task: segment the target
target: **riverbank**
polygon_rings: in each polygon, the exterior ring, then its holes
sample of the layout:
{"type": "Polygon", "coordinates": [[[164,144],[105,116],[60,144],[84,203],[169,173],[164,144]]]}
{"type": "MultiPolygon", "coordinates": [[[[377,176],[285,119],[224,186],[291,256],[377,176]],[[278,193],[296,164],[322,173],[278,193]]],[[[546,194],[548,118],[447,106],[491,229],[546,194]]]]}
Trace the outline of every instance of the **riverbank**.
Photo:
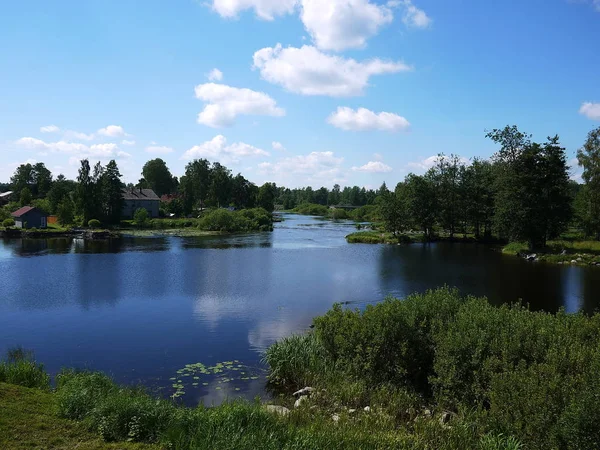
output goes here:
{"type": "Polygon", "coordinates": [[[238,400],[213,407],[185,408],[174,399],[159,399],[138,388],[120,387],[104,374],[63,370],[56,378],[53,391],[44,369],[25,352],[11,352],[10,362],[0,364],[0,381],[40,390],[26,391],[1,385],[0,400],[3,409],[14,411],[8,419],[0,416],[0,431],[6,448],[19,448],[19,430],[26,430],[26,423],[58,423],[53,439],[61,439],[60,427],[74,427],[102,437],[108,442],[140,442],[180,450],[204,448],[235,449],[431,449],[475,448],[479,449],[562,448],[567,449],[598,448],[600,441],[597,425],[600,415],[598,371],[600,367],[600,315],[531,312],[519,306],[492,307],[485,298],[463,297],[456,290],[444,288],[400,300],[390,298],[361,312],[337,306],[314,321],[314,329],[306,334],[286,338],[269,347],[264,358],[270,369],[269,381],[278,405],[238,400]]]}
{"type": "Polygon", "coordinates": [[[456,235],[451,238],[450,236],[438,235],[431,240],[427,240],[422,233],[417,233],[403,234],[395,237],[392,233],[374,230],[369,231],[361,231],[350,234],[346,236],[347,243],[380,244],[410,244],[415,243],[438,242],[473,243],[477,243],[493,245],[500,245],[502,242],[496,239],[478,239],[473,235],[456,235]]]}
{"type": "Polygon", "coordinates": [[[13,450],[38,449],[68,449],[97,450],[103,449],[126,450],[160,450],[161,446],[139,443],[107,443],[96,434],[89,431],[84,424],[59,417],[54,394],[50,392],[35,388],[29,388],[0,382],[0,448],[13,450]]]}
{"type": "Polygon", "coordinates": [[[521,257],[533,262],[538,261],[559,264],[566,264],[584,266],[600,266],[600,241],[572,240],[556,240],[554,241],[548,241],[546,247],[539,251],[530,251],[526,243],[512,243],[507,245],[502,249],[502,253],[513,256],[521,257]]]}

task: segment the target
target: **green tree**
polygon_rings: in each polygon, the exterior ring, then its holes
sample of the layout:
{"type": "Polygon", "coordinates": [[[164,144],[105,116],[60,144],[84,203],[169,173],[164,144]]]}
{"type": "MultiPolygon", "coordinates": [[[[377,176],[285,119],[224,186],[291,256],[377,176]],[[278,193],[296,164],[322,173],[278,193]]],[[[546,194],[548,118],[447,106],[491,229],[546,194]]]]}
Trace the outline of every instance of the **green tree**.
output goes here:
{"type": "Polygon", "coordinates": [[[143,167],[142,174],[146,183],[159,197],[165,194],[173,193],[176,186],[176,181],[163,159],[158,158],[148,161],[143,167]]]}
{"type": "Polygon", "coordinates": [[[239,209],[246,208],[253,208],[256,204],[256,197],[259,189],[252,183],[246,179],[240,174],[239,174],[231,180],[231,192],[232,202],[235,208],[239,209]]]}
{"type": "Polygon", "coordinates": [[[443,154],[439,154],[434,166],[429,173],[429,177],[433,180],[436,190],[436,195],[439,206],[439,216],[440,224],[444,229],[448,231],[451,238],[454,236],[461,212],[460,181],[461,164],[459,156],[453,155],[447,157],[443,154]]]}
{"type": "Polygon", "coordinates": [[[46,197],[48,193],[52,187],[53,181],[53,177],[51,171],[46,168],[44,164],[40,162],[34,165],[33,168],[34,195],[38,197],[46,197]]]}
{"type": "Polygon", "coordinates": [[[72,201],[68,198],[66,198],[57,206],[57,218],[60,225],[64,226],[69,225],[74,223],[74,213],[72,201]]]}
{"type": "Polygon", "coordinates": [[[119,224],[122,214],[124,200],[123,199],[123,184],[121,180],[121,174],[115,160],[111,160],[107,165],[105,169],[102,173],[100,181],[101,185],[103,203],[102,207],[104,220],[106,223],[119,224]]]}
{"type": "Polygon", "coordinates": [[[501,149],[494,157],[496,165],[496,184],[497,194],[495,204],[495,223],[501,235],[512,241],[527,241],[531,249],[544,247],[548,239],[557,235],[564,229],[571,217],[570,192],[567,163],[564,149],[560,146],[558,137],[551,138],[544,144],[532,143],[527,135],[518,131],[515,127],[508,127],[500,131],[496,130],[487,136],[501,145],[501,149]]]}
{"type": "Polygon", "coordinates": [[[52,214],[57,213],[58,208],[60,204],[64,202],[68,198],[70,200],[76,189],[76,183],[72,181],[65,178],[64,175],[60,174],[53,183],[47,197],[50,204],[50,211],[52,214]]]}
{"type": "Polygon", "coordinates": [[[403,183],[398,183],[395,192],[390,192],[387,188],[381,192],[380,199],[380,207],[381,215],[387,232],[391,232],[397,238],[410,227],[410,215],[409,204],[406,185],[403,183]]]}
{"type": "Polygon", "coordinates": [[[95,182],[91,173],[91,168],[88,159],[81,160],[77,182],[77,186],[75,195],[77,211],[82,216],[84,224],[88,224],[89,220],[93,219],[97,210],[96,205],[96,189],[95,182]]]}
{"type": "Polygon", "coordinates": [[[31,204],[32,202],[32,195],[31,190],[28,188],[30,187],[26,187],[21,190],[20,197],[20,202],[21,206],[27,206],[31,204]]]}
{"type": "Polygon", "coordinates": [[[328,198],[328,204],[331,205],[339,205],[341,201],[341,189],[339,184],[335,184],[333,188],[329,193],[328,198]]]}
{"type": "Polygon", "coordinates": [[[436,189],[433,180],[428,176],[421,176],[410,174],[406,177],[405,183],[406,195],[410,216],[414,224],[422,230],[426,239],[431,240],[434,234],[434,225],[436,224],[438,216],[438,201],[436,197],[436,189]]]}
{"type": "Polygon", "coordinates": [[[584,183],[584,187],[578,197],[578,215],[587,234],[592,235],[598,240],[600,240],[600,127],[590,131],[582,148],[578,150],[577,155],[579,166],[583,167],[583,172],[582,176],[584,183]]]}
{"type": "Polygon", "coordinates": [[[264,209],[269,212],[273,212],[274,208],[275,198],[277,190],[275,183],[266,183],[260,187],[258,193],[258,206],[264,209]]]}
{"type": "Polygon", "coordinates": [[[221,207],[225,207],[229,205],[231,197],[231,179],[232,181],[231,171],[224,166],[217,162],[212,164],[210,182],[208,196],[209,194],[209,200],[214,206],[221,207]]]}
{"type": "Polygon", "coordinates": [[[184,196],[184,209],[186,214],[190,214],[196,207],[202,209],[206,206],[211,178],[211,172],[210,163],[205,159],[200,159],[187,163],[185,175],[180,182],[180,188],[184,196]]]}
{"type": "Polygon", "coordinates": [[[495,198],[494,179],[494,172],[492,164],[488,161],[477,158],[475,158],[469,166],[464,168],[461,172],[460,190],[461,194],[461,207],[464,214],[464,219],[466,226],[470,226],[473,230],[476,237],[479,238],[482,232],[486,238],[490,238],[492,233],[492,226],[494,215],[494,202],[495,198]]]}
{"type": "Polygon", "coordinates": [[[314,202],[317,204],[323,205],[327,205],[329,192],[327,188],[325,187],[321,187],[321,188],[314,192],[314,202]]]}
{"type": "MultiPolygon", "coordinates": [[[[14,193],[16,199],[21,197],[21,193],[25,188],[29,188],[33,185],[34,181],[34,176],[33,165],[29,164],[23,164],[16,168],[14,175],[11,178],[11,188],[14,193]]],[[[30,193],[31,195],[31,188],[30,193]]]]}

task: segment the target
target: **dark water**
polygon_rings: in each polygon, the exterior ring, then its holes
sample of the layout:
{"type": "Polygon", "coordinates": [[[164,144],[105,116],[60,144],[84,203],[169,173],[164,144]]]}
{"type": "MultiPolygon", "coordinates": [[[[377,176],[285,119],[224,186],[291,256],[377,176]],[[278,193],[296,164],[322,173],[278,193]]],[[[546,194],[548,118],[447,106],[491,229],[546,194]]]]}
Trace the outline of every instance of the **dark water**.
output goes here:
{"type": "Polygon", "coordinates": [[[354,230],[351,223],[334,223],[304,216],[289,216],[270,233],[222,238],[129,238],[108,242],[87,242],[69,239],[0,241],[0,354],[17,345],[32,349],[52,374],[64,366],[105,370],[121,383],[142,383],[171,396],[175,379],[183,380],[186,403],[217,403],[226,397],[263,395],[264,373],[260,363],[261,354],[273,341],[308,328],[313,317],[326,312],[334,302],[348,302],[356,308],[379,301],[389,294],[401,296],[446,284],[457,287],[465,293],[488,296],[495,303],[523,300],[533,308],[554,311],[563,306],[572,313],[580,309],[591,312],[600,305],[600,269],[530,263],[507,256],[487,247],[469,244],[439,244],[402,246],[348,245],[343,237],[354,230]],[[200,363],[211,366],[228,360],[238,371],[217,375],[200,375],[197,381],[176,372],[189,364],[200,363]]]}

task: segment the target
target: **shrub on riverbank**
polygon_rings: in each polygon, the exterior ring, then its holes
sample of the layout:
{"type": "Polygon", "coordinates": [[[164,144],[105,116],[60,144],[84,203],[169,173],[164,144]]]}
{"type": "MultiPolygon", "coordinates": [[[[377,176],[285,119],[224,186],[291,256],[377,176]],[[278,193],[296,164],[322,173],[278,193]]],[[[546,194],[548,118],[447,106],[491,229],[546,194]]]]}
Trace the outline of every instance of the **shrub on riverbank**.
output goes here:
{"type": "Polygon", "coordinates": [[[230,211],[226,209],[219,209],[207,212],[202,217],[198,223],[198,228],[205,231],[234,232],[263,231],[272,231],[272,215],[262,208],[251,209],[236,211],[230,211]]]}
{"type": "Polygon", "coordinates": [[[294,208],[293,212],[304,215],[321,216],[326,217],[329,213],[329,209],[327,206],[316,204],[307,203],[303,203],[294,208]]]}
{"type": "Polygon", "coordinates": [[[5,361],[0,362],[0,382],[8,383],[31,388],[49,389],[50,383],[50,378],[44,370],[43,364],[38,364],[33,358],[32,354],[18,348],[9,351],[5,361]]]}
{"type": "MultiPolygon", "coordinates": [[[[492,307],[485,299],[461,296],[452,289],[443,289],[412,296],[402,301],[391,298],[362,312],[349,310],[336,306],[324,316],[316,319],[313,337],[325,350],[325,365],[336,369],[323,376],[313,373],[311,366],[291,365],[287,359],[278,360],[277,354],[299,353],[298,349],[279,350],[267,359],[274,373],[286,373],[293,370],[299,382],[292,389],[312,380],[315,389],[326,389],[329,403],[343,403],[351,399],[360,399],[350,407],[378,406],[392,416],[400,409],[396,401],[406,395],[416,395],[422,406],[435,411],[452,411],[458,414],[458,421],[468,421],[483,434],[515,436],[530,448],[595,448],[600,446],[600,430],[594,426],[600,419],[600,399],[597,394],[600,383],[597,374],[600,369],[600,316],[568,315],[561,311],[555,315],[530,311],[518,306],[492,307]],[[381,396],[381,389],[387,389],[391,394],[381,396]]],[[[400,401],[401,408],[410,416],[410,402],[400,401]]],[[[399,417],[398,427],[407,422],[405,417],[399,417]]],[[[285,345],[292,346],[301,341],[288,340],[285,345]]]]}

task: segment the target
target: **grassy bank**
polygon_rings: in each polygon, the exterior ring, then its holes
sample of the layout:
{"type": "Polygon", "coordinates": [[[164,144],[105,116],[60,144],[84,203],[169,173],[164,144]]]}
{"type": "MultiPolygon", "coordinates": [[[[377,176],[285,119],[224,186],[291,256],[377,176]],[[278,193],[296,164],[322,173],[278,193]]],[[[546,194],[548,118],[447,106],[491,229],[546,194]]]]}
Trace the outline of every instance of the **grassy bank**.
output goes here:
{"type": "Polygon", "coordinates": [[[600,265],[600,241],[578,240],[556,240],[548,242],[545,248],[538,251],[531,251],[526,243],[511,243],[505,246],[502,250],[504,254],[516,256],[523,256],[535,254],[537,260],[561,264],[586,265],[600,265]]]}
{"type": "Polygon", "coordinates": [[[450,288],[412,296],[402,301],[391,299],[360,312],[336,307],[324,316],[316,319],[313,333],[284,340],[269,349],[265,358],[272,370],[271,382],[291,390],[310,384],[318,392],[306,404],[334,414],[347,414],[348,408],[358,411],[356,420],[366,420],[362,409],[367,406],[381,418],[375,429],[414,433],[434,448],[440,448],[418,424],[447,422],[451,430],[442,427],[436,431],[447,445],[452,441],[455,448],[482,448],[482,439],[496,439],[500,436],[512,436],[527,448],[552,448],[575,449],[600,447],[600,428],[596,426],[600,418],[600,377],[600,315],[592,316],[536,313],[517,306],[492,307],[485,299],[461,296],[450,288]]]}
{"type": "Polygon", "coordinates": [[[485,298],[464,297],[452,289],[444,288],[399,300],[390,298],[361,312],[337,306],[315,321],[312,333],[286,338],[269,348],[264,359],[270,367],[270,386],[282,395],[277,400],[290,409],[283,415],[271,412],[260,402],[235,401],[212,408],[186,408],[169,399],[156,399],[141,389],[120,387],[103,374],[65,370],[57,378],[53,392],[43,368],[22,352],[13,354],[10,361],[0,365],[0,381],[38,388],[35,392],[0,386],[19,395],[0,395],[3,409],[20,412],[0,419],[0,430],[5,448],[20,448],[20,432],[4,430],[26,430],[27,422],[56,423],[53,439],[71,439],[60,434],[60,429],[75,430],[83,436],[100,436],[107,442],[141,442],[171,449],[439,449],[600,448],[600,377],[600,316],[535,313],[518,306],[492,307],[485,298]],[[293,390],[310,386],[312,392],[294,407],[293,390]],[[27,394],[39,399],[42,409],[23,397],[27,394]]]}

